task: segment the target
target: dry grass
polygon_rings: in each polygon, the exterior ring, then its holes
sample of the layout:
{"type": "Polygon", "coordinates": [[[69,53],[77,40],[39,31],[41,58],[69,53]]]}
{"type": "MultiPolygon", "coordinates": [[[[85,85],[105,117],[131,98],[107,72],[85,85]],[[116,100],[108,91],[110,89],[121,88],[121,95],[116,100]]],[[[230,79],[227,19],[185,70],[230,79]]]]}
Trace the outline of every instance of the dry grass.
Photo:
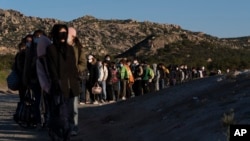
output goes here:
{"type": "Polygon", "coordinates": [[[227,139],[227,141],[231,140],[230,139],[230,125],[235,124],[235,120],[234,117],[235,119],[234,109],[230,109],[229,111],[224,113],[222,119],[223,126],[226,126],[227,127],[227,131],[226,131],[225,135],[227,139]]]}

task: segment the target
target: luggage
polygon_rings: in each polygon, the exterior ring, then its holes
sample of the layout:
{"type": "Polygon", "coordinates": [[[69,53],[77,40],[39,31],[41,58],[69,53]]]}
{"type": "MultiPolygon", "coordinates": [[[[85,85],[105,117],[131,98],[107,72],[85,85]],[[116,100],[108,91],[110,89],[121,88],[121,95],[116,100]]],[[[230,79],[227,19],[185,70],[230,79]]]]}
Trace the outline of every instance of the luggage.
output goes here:
{"type": "Polygon", "coordinates": [[[24,101],[22,101],[18,102],[17,106],[16,111],[13,118],[21,127],[28,128],[36,128],[37,124],[36,126],[35,113],[35,109],[34,105],[35,101],[35,98],[31,90],[29,89],[27,89],[25,96],[24,101]]]}

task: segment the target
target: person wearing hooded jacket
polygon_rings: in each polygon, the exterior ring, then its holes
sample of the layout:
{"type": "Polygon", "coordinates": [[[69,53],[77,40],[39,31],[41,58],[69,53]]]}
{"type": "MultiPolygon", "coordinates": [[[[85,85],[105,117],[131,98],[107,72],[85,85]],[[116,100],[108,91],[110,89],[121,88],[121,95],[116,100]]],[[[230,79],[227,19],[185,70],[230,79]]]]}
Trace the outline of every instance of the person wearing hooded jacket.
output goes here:
{"type": "Polygon", "coordinates": [[[70,118],[73,112],[70,106],[70,102],[72,98],[79,95],[79,87],[78,74],[76,65],[76,61],[73,48],[67,44],[68,31],[68,27],[63,24],[57,24],[53,26],[51,33],[53,44],[47,48],[46,52],[46,56],[48,67],[49,72],[51,80],[51,87],[49,92],[52,97],[51,102],[51,113],[48,126],[49,130],[49,134],[51,138],[55,140],[58,139],[65,140],[70,140],[70,135],[71,131],[70,124],[70,118]]]}
{"type": "Polygon", "coordinates": [[[34,32],[32,36],[32,40],[31,44],[27,45],[25,53],[25,62],[23,68],[23,78],[22,76],[23,85],[27,86],[27,92],[31,92],[33,95],[35,100],[34,103],[34,117],[33,121],[29,121],[28,123],[33,125],[35,128],[38,124],[39,125],[43,124],[42,121],[40,106],[41,94],[41,89],[38,78],[37,73],[36,67],[37,51],[37,44],[39,40],[42,35],[45,35],[45,31],[39,29],[35,31],[34,32]]]}

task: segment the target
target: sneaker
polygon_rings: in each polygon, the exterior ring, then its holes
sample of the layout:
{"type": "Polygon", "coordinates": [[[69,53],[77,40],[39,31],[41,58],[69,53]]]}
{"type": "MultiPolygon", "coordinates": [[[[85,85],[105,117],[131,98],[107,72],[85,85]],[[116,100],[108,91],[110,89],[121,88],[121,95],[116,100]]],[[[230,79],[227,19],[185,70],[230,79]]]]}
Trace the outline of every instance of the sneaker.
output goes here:
{"type": "Polygon", "coordinates": [[[77,134],[77,131],[71,131],[71,136],[77,136],[78,132],[77,134]]]}
{"type": "Polygon", "coordinates": [[[86,104],[91,104],[91,102],[90,101],[86,101],[86,104]]]}
{"type": "Polygon", "coordinates": [[[110,100],[109,103],[114,103],[115,101],[114,100],[110,100]]]}
{"type": "Polygon", "coordinates": [[[93,104],[95,104],[95,105],[99,104],[98,101],[94,101],[93,104]]]}
{"type": "Polygon", "coordinates": [[[126,97],[122,97],[122,100],[126,100],[126,97]]]}
{"type": "Polygon", "coordinates": [[[101,103],[105,103],[105,99],[104,101],[102,98],[101,103]]]}
{"type": "Polygon", "coordinates": [[[80,105],[85,105],[87,103],[83,102],[80,102],[80,105]]]}

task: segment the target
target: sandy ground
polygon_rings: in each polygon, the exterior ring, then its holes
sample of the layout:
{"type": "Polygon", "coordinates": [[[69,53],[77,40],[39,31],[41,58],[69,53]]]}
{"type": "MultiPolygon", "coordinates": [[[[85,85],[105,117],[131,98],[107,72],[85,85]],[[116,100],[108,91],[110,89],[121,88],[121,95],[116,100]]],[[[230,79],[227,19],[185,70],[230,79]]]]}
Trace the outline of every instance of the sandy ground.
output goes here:
{"type": "MultiPolygon", "coordinates": [[[[196,80],[181,85],[170,87],[158,92],[122,101],[116,103],[99,106],[79,105],[79,123],[80,131],[78,136],[72,137],[72,141],[160,141],[184,141],[227,141],[227,131],[229,122],[223,123],[224,114],[230,111],[234,114],[233,122],[239,124],[250,124],[250,75],[246,73],[234,78],[227,78],[224,76],[215,76],[196,80]]],[[[15,108],[15,103],[18,99],[17,95],[2,92],[0,108],[1,113],[0,140],[3,141],[21,140],[28,141],[40,141],[49,140],[47,134],[46,130],[42,130],[38,129],[32,130],[23,129],[15,124],[11,117],[15,108]]]]}

